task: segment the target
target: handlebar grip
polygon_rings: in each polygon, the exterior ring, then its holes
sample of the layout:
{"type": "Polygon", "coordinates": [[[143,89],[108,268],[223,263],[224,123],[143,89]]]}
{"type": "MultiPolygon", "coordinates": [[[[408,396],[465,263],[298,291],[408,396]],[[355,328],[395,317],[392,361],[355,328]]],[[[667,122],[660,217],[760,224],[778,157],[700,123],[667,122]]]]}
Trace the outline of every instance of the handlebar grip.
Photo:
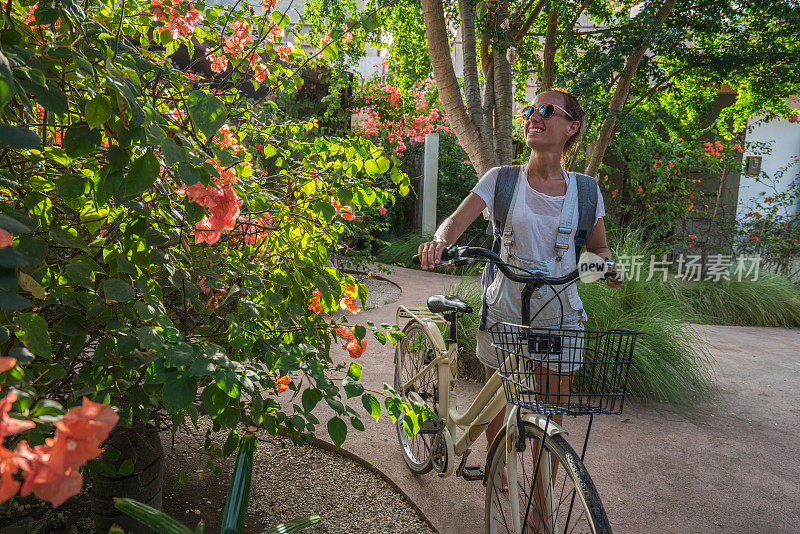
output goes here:
{"type": "Polygon", "coordinates": [[[420,260],[419,255],[416,254],[412,256],[412,264],[415,265],[421,265],[421,261],[420,260]]]}

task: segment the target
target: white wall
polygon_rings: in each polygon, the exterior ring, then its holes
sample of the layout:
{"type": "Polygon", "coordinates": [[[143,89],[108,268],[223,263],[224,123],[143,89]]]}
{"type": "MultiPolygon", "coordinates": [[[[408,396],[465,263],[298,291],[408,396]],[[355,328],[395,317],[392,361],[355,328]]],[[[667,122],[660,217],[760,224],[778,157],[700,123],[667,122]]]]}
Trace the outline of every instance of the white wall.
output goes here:
{"type": "MultiPolygon", "coordinates": [[[[762,156],[762,163],[761,168],[771,179],[775,180],[779,170],[794,162],[799,162],[792,166],[773,184],[769,181],[765,183],[756,182],[754,178],[743,173],[740,180],[738,218],[752,210],[754,203],[777,192],[785,191],[793,181],[800,179],[800,122],[791,122],[785,119],[774,119],[768,122],[764,122],[763,117],[752,117],[748,123],[748,128],[745,139],[749,143],[768,143],[770,149],[768,153],[757,152],[750,149],[743,154],[744,162],[748,156],[762,156]]],[[[800,109],[800,105],[796,102],[789,102],[796,109],[800,109]]],[[[795,212],[800,208],[800,204],[796,204],[794,208],[795,212]]]]}

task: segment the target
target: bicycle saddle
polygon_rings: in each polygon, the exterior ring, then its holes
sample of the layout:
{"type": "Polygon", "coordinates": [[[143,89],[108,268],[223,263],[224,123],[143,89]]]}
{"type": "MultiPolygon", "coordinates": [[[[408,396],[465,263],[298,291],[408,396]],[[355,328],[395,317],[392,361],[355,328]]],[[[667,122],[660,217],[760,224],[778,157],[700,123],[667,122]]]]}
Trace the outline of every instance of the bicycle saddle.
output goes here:
{"type": "Polygon", "coordinates": [[[427,306],[430,311],[434,313],[453,311],[463,313],[472,313],[473,309],[469,304],[459,297],[452,295],[432,295],[427,300],[427,306]]]}

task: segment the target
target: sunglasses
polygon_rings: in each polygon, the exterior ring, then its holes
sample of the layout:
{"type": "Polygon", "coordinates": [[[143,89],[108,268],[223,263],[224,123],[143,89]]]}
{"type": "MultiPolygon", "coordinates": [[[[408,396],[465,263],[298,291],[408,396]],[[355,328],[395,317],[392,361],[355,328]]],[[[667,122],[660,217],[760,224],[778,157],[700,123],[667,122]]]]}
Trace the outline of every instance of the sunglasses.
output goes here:
{"type": "MultiPolygon", "coordinates": [[[[548,119],[553,116],[556,109],[561,110],[569,120],[576,120],[563,108],[554,104],[545,104],[538,108],[539,116],[543,119],[548,119]]],[[[527,120],[538,110],[535,106],[529,105],[522,110],[521,114],[524,119],[527,120]]]]}

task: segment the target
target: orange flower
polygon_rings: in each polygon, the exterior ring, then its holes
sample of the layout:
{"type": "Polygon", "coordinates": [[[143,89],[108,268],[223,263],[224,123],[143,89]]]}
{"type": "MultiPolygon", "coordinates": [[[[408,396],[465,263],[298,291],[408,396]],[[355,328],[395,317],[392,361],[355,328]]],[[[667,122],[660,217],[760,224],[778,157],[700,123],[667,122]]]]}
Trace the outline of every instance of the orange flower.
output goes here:
{"type": "Polygon", "coordinates": [[[356,301],[351,295],[346,295],[340,299],[340,307],[354,314],[358,313],[360,311],[357,305],[356,301]]]}
{"type": "Polygon", "coordinates": [[[312,295],[311,303],[309,304],[308,309],[312,311],[316,314],[318,314],[322,311],[321,302],[321,293],[317,288],[312,295]]]}
{"type": "Polygon", "coordinates": [[[381,215],[385,215],[387,211],[387,209],[382,205],[380,205],[378,209],[379,214],[381,215]]]}
{"type": "Polygon", "coordinates": [[[359,342],[354,336],[344,347],[348,351],[351,358],[358,358],[362,355],[366,348],[366,341],[367,340],[363,339],[359,342]]]}
{"type": "Polygon", "coordinates": [[[638,194],[642,194],[643,192],[643,187],[640,185],[639,185],[636,191],[638,194]]]}
{"type": "Polygon", "coordinates": [[[10,357],[0,357],[0,373],[7,371],[15,366],[17,362],[16,358],[10,357]]]}
{"type": "Polygon", "coordinates": [[[352,329],[349,329],[343,325],[339,325],[336,331],[337,335],[347,342],[356,337],[352,329]]]}
{"type": "Polygon", "coordinates": [[[13,479],[13,475],[19,470],[19,458],[15,453],[3,447],[0,447],[0,502],[4,502],[14,496],[20,487],[20,483],[13,479]]]}
{"type": "Polygon", "coordinates": [[[289,385],[292,381],[291,377],[286,375],[281,377],[279,376],[276,380],[276,392],[279,394],[287,390],[289,385]]]}
{"type": "Polygon", "coordinates": [[[689,233],[688,238],[693,240],[696,239],[696,235],[694,234],[690,234],[689,233]]]}
{"type": "Polygon", "coordinates": [[[13,239],[9,232],[8,232],[0,227],[0,249],[12,245],[13,239]]]}
{"type": "Polygon", "coordinates": [[[757,241],[759,240],[758,236],[752,235],[747,238],[752,241],[757,241]]]}
{"type": "Polygon", "coordinates": [[[688,211],[691,211],[692,210],[694,205],[693,202],[690,202],[687,208],[688,211]]]}
{"type": "Polygon", "coordinates": [[[120,418],[110,405],[92,402],[84,396],[81,406],[71,408],[62,419],[54,424],[56,431],[56,440],[61,436],[67,437],[75,442],[77,448],[75,454],[85,455],[79,465],[90,459],[96,457],[101,452],[99,447],[105,440],[120,418]]]}
{"type": "Polygon", "coordinates": [[[616,189],[611,192],[612,198],[616,198],[620,190],[616,189]]]}
{"type": "Polygon", "coordinates": [[[64,501],[80,492],[83,481],[78,468],[67,465],[64,458],[66,452],[70,445],[65,439],[60,440],[56,439],[46,439],[46,444],[31,449],[25,441],[20,442],[15,451],[21,461],[20,466],[24,473],[24,481],[20,495],[24,497],[32,493],[42,500],[48,501],[55,507],[60,506],[64,501]]]}
{"type": "Polygon", "coordinates": [[[33,428],[36,426],[34,422],[15,419],[7,416],[13,404],[17,399],[17,394],[10,390],[0,404],[0,441],[7,436],[13,435],[33,428]]]}
{"type": "Polygon", "coordinates": [[[332,199],[331,202],[336,211],[336,215],[340,216],[344,219],[348,221],[352,221],[355,217],[352,206],[347,205],[343,206],[336,201],[337,200],[332,199]]]}

